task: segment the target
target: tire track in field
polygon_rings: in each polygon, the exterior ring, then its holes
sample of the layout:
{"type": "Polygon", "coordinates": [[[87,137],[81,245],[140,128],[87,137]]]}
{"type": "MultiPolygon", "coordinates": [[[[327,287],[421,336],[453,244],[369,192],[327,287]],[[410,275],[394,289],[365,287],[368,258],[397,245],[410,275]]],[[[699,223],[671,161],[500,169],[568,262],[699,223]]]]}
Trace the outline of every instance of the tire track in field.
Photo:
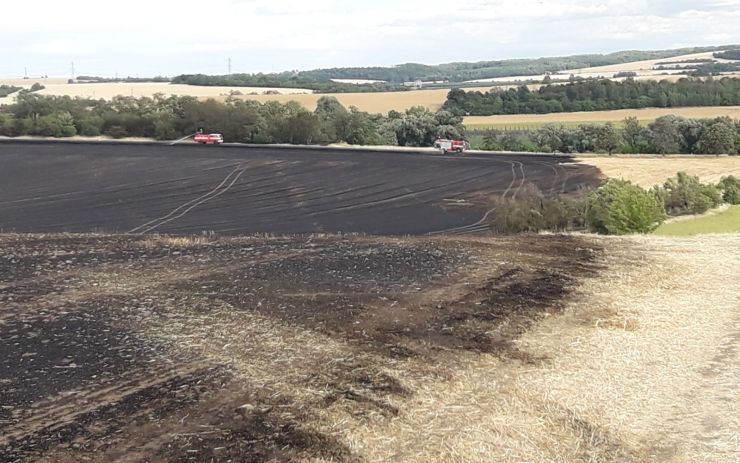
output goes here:
{"type": "MultiPolygon", "coordinates": [[[[516,197],[524,185],[526,179],[526,175],[523,163],[518,161],[511,161],[514,163],[518,164],[520,172],[521,172],[521,180],[519,185],[514,193],[511,198],[512,199],[516,199],[516,197]]],[[[488,214],[487,212],[486,217],[488,214]]]]}
{"type": "Polygon", "coordinates": [[[128,231],[127,234],[138,234],[142,235],[152,231],[165,224],[182,217],[196,207],[223,194],[233,186],[247,168],[240,163],[236,168],[229,173],[215,188],[207,193],[185,203],[176,208],[168,214],[145,223],[128,231]]]}
{"type": "MultiPolygon", "coordinates": [[[[410,186],[414,188],[399,186],[389,189],[384,186],[388,183],[384,180],[371,180],[369,184],[353,186],[337,191],[333,191],[323,188],[313,191],[319,195],[304,197],[301,202],[302,213],[288,212],[287,209],[292,209],[295,204],[277,203],[275,199],[288,199],[297,195],[291,193],[277,198],[273,195],[259,192],[259,196],[265,196],[264,200],[251,202],[252,206],[265,211],[275,210],[282,211],[280,220],[290,220],[301,217],[316,217],[329,214],[360,210],[406,200],[424,204],[418,196],[439,190],[441,184],[447,187],[466,184],[473,180],[485,178],[488,173],[473,175],[476,171],[471,171],[469,175],[447,183],[441,183],[446,176],[442,175],[438,178],[425,179],[410,186]]],[[[388,174],[383,174],[383,169],[378,169],[378,175],[386,178],[388,174]]],[[[279,191],[288,191],[291,189],[281,187],[279,191]]]]}
{"type": "MultiPolygon", "coordinates": [[[[470,233],[484,230],[488,228],[488,226],[486,222],[491,213],[495,212],[496,206],[486,211],[481,219],[474,223],[465,226],[457,227],[439,231],[430,232],[429,235],[451,234],[453,235],[470,233]]],[[[510,164],[512,175],[512,179],[504,192],[501,196],[502,199],[507,196],[514,186],[518,179],[517,171],[516,167],[518,166],[522,176],[519,185],[511,198],[515,198],[523,186],[526,179],[526,174],[524,168],[523,163],[518,161],[501,161],[510,164]]]]}

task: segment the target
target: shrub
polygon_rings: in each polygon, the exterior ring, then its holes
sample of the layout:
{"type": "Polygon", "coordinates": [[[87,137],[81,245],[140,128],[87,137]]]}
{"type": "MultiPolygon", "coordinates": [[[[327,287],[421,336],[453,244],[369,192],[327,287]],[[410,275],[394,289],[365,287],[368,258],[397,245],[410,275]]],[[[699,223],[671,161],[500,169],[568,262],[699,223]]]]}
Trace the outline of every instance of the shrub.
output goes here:
{"type": "Polygon", "coordinates": [[[0,97],[5,97],[20,90],[22,90],[22,87],[13,86],[9,85],[0,85],[0,97]]]}
{"type": "Polygon", "coordinates": [[[118,125],[113,125],[115,126],[111,126],[107,129],[106,133],[113,138],[120,139],[129,136],[129,134],[127,130],[123,127],[118,125]]]}
{"type": "Polygon", "coordinates": [[[632,233],[647,233],[653,231],[665,218],[665,210],[657,197],[649,192],[638,186],[622,180],[611,180],[588,197],[586,208],[586,223],[591,231],[603,234],[613,234],[620,235],[632,233]]]}
{"type": "Polygon", "coordinates": [[[71,137],[76,135],[77,133],[73,118],[69,112],[61,112],[40,117],[34,121],[32,132],[31,134],[52,137],[71,137]]]}
{"type": "Polygon", "coordinates": [[[722,192],[722,200],[726,203],[734,205],[740,204],[740,180],[733,176],[728,176],[721,179],[718,187],[722,192]]]}
{"type": "Polygon", "coordinates": [[[550,231],[562,231],[583,227],[584,221],[584,201],[579,199],[568,199],[560,197],[545,197],[541,191],[533,184],[527,184],[519,193],[516,198],[497,198],[494,202],[494,207],[489,217],[489,225],[494,233],[503,234],[527,232],[550,231]]]}
{"type": "Polygon", "coordinates": [[[720,191],[716,187],[706,184],[702,184],[697,176],[690,176],[684,172],[678,172],[676,177],[667,180],[664,185],[665,194],[664,199],[665,210],[671,215],[691,214],[701,214],[711,208],[716,207],[722,202],[720,191]]]}
{"type": "Polygon", "coordinates": [[[10,117],[0,113],[0,136],[11,136],[13,133],[13,122],[10,117]]]}

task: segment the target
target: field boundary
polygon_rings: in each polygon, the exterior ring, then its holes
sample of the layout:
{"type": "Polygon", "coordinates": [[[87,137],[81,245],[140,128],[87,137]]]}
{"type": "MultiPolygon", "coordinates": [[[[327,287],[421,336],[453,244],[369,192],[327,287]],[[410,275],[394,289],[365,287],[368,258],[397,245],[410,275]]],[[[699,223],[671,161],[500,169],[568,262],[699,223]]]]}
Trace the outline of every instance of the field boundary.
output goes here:
{"type": "MultiPolygon", "coordinates": [[[[429,147],[374,146],[364,145],[337,146],[333,145],[308,145],[274,144],[225,143],[218,146],[210,147],[215,150],[230,148],[235,149],[252,148],[318,151],[370,153],[400,153],[432,155],[437,154],[439,158],[459,159],[470,158],[470,155],[481,156],[513,155],[522,156],[572,159],[574,154],[564,153],[470,150],[466,154],[455,156],[439,154],[437,149],[429,147]]],[[[7,143],[39,144],[41,145],[58,144],[144,146],[172,146],[191,148],[203,148],[203,145],[194,143],[179,143],[173,146],[170,141],[142,140],[93,139],[35,138],[24,138],[0,137],[0,144],[7,143]]]]}

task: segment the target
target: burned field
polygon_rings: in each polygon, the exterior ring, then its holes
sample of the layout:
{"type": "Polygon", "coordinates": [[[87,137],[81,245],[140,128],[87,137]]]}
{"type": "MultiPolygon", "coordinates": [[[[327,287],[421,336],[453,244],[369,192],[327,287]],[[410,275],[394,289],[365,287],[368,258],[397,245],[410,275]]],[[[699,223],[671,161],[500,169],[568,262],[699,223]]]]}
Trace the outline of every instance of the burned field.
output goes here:
{"type": "Polygon", "coordinates": [[[520,349],[516,341],[536,321],[560,311],[575,287],[601,271],[603,249],[586,238],[572,236],[538,236],[470,239],[309,236],[290,238],[190,238],[87,235],[5,235],[0,235],[0,455],[2,461],[265,461],[302,460],[363,461],[381,458],[369,445],[373,432],[402,418],[409,407],[421,407],[430,388],[441,390],[458,384],[457,370],[482,355],[519,365],[535,365],[548,360],[520,349]]]}
{"type": "Polygon", "coordinates": [[[230,235],[261,233],[365,233],[387,235],[422,234],[458,229],[480,223],[494,197],[514,197],[525,184],[533,184],[547,194],[574,193],[597,186],[602,179],[598,169],[557,155],[505,155],[446,157],[425,153],[231,146],[213,147],[132,144],[54,143],[1,141],[0,146],[0,231],[21,233],[96,232],[143,234],[151,233],[194,234],[205,232],[230,235]]]}

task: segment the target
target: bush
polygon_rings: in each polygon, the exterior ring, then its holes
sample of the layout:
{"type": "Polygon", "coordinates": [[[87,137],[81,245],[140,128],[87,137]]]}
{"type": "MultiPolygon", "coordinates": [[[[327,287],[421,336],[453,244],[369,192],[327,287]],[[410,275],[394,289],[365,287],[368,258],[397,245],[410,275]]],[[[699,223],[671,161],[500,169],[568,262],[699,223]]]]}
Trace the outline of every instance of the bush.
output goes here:
{"type": "Polygon", "coordinates": [[[5,97],[20,90],[22,90],[22,87],[13,86],[9,85],[0,85],[0,98],[5,97]]]}
{"type": "Polygon", "coordinates": [[[665,210],[657,197],[649,192],[638,186],[622,180],[611,180],[588,197],[586,208],[586,223],[591,231],[603,234],[613,234],[620,235],[634,233],[647,233],[653,231],[665,218],[665,210]]]}
{"type": "Polygon", "coordinates": [[[667,180],[664,185],[665,194],[664,199],[665,210],[671,215],[692,214],[700,214],[705,212],[711,208],[717,207],[722,201],[720,191],[712,185],[702,184],[697,176],[690,176],[684,172],[678,172],[676,177],[667,180]]]}
{"type": "Polygon", "coordinates": [[[733,176],[728,176],[721,179],[718,187],[722,192],[722,200],[726,203],[734,205],[740,204],[740,180],[733,176]]]}
{"type": "Polygon", "coordinates": [[[113,138],[118,139],[124,138],[130,135],[129,134],[128,132],[125,128],[121,126],[115,125],[116,126],[112,126],[107,129],[106,133],[113,138]]]}
{"type": "Polygon", "coordinates": [[[50,137],[71,137],[76,135],[77,133],[73,118],[69,112],[60,112],[40,117],[34,121],[32,132],[33,135],[38,135],[50,137]]]}
{"type": "Polygon", "coordinates": [[[545,197],[541,191],[533,184],[527,184],[519,193],[516,198],[497,198],[494,202],[494,207],[489,217],[489,226],[494,233],[503,234],[530,232],[536,232],[545,230],[554,232],[582,228],[584,223],[584,201],[577,199],[569,199],[558,197],[545,197]]]}
{"type": "Polygon", "coordinates": [[[0,114],[0,136],[11,136],[13,133],[13,122],[11,118],[5,115],[0,114]]]}

